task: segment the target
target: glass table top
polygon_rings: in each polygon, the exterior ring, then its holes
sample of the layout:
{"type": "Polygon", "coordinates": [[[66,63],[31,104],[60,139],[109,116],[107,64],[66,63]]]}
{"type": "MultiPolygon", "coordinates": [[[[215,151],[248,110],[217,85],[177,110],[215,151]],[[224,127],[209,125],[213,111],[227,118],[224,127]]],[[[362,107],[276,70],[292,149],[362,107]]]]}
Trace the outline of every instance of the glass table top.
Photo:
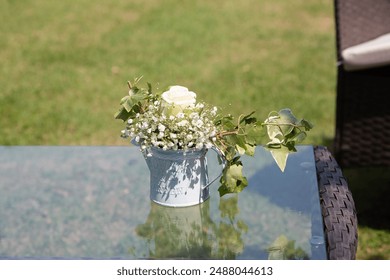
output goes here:
{"type": "MultiPolygon", "coordinates": [[[[149,171],[143,156],[137,147],[83,146],[0,146],[0,259],[299,259],[326,259],[326,255],[313,150],[312,146],[298,146],[298,152],[290,155],[284,172],[280,171],[269,152],[262,147],[257,147],[255,157],[243,157],[244,171],[250,184],[242,193],[219,197],[218,180],[210,186],[210,199],[197,206],[174,208],[157,205],[149,199],[149,171]]],[[[222,172],[214,153],[208,153],[209,176],[212,178],[222,172]]]]}

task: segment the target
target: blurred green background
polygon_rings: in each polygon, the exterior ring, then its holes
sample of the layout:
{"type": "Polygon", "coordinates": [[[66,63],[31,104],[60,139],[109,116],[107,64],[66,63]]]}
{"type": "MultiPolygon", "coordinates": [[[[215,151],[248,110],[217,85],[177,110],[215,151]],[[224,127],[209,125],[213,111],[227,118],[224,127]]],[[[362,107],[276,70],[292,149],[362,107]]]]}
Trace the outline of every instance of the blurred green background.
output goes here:
{"type": "MultiPolygon", "coordinates": [[[[335,127],[335,98],[336,76],[334,23],[332,1],[324,0],[311,1],[297,0],[242,0],[199,0],[126,0],[108,1],[77,0],[71,1],[28,0],[22,1],[0,0],[0,90],[0,145],[129,145],[119,137],[123,124],[113,118],[122,96],[127,94],[127,81],[142,75],[144,81],[162,88],[175,84],[186,86],[198,94],[198,99],[215,104],[236,115],[256,110],[260,119],[266,118],[269,111],[290,107],[298,117],[305,117],[316,125],[306,143],[331,146],[335,127]]],[[[385,209],[375,224],[370,224],[370,216],[376,214],[374,207],[386,190],[381,188],[370,202],[364,199],[363,188],[358,185],[361,180],[356,180],[356,187],[350,183],[358,210],[361,196],[365,215],[359,228],[360,238],[358,259],[390,259],[390,233],[385,209]]]]}

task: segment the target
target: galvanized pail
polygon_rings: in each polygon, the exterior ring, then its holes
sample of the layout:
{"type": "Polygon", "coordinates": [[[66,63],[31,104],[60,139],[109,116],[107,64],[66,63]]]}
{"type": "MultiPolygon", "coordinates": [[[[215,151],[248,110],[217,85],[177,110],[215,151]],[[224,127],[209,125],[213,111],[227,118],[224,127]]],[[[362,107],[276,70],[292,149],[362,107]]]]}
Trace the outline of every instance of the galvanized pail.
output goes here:
{"type": "MultiPolygon", "coordinates": [[[[207,161],[206,154],[208,150],[204,148],[200,150],[193,150],[185,152],[181,150],[165,150],[153,147],[144,152],[144,156],[150,171],[150,196],[151,200],[161,205],[175,207],[185,207],[200,204],[209,198],[209,187],[220,175],[209,181],[208,174],[207,161]]],[[[220,154],[218,150],[213,147],[213,150],[220,154]]]]}

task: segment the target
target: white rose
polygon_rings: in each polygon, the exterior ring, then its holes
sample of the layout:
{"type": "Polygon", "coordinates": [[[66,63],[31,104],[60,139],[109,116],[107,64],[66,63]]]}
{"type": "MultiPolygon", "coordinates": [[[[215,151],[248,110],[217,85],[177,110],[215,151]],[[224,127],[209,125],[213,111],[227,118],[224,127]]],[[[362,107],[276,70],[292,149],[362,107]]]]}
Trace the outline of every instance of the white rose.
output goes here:
{"type": "Polygon", "coordinates": [[[162,92],[162,101],[163,99],[162,105],[165,114],[169,115],[173,115],[175,116],[183,111],[184,109],[194,107],[196,102],[196,93],[188,90],[188,88],[181,86],[171,86],[168,91],[162,92]]]}

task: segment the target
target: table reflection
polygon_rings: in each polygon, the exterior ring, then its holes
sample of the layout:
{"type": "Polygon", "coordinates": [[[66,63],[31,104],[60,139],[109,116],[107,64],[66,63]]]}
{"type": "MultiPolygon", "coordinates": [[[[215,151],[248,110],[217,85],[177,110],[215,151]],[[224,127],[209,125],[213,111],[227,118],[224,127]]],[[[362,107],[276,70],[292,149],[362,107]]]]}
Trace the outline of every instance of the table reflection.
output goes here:
{"type": "Polygon", "coordinates": [[[213,220],[210,215],[210,200],[196,206],[178,208],[164,207],[152,202],[150,212],[145,222],[137,226],[136,231],[137,235],[143,238],[147,241],[149,252],[149,258],[158,258],[209,259],[234,259],[243,251],[244,245],[242,234],[247,232],[247,226],[243,220],[237,219],[238,209],[238,196],[234,196],[227,199],[221,199],[219,203],[220,217],[218,221],[213,220]]]}

